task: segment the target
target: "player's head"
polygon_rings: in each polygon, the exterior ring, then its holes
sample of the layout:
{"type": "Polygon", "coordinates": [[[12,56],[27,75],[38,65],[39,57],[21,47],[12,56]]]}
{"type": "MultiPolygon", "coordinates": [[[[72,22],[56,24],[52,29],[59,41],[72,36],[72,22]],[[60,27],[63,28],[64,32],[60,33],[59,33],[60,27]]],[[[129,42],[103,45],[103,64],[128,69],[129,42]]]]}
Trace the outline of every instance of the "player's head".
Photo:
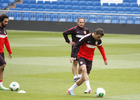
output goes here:
{"type": "Polygon", "coordinates": [[[103,37],[101,36],[104,36],[104,30],[101,28],[97,28],[94,33],[94,36],[93,36],[95,40],[98,40],[103,37]]]}
{"type": "Polygon", "coordinates": [[[85,19],[83,17],[79,17],[77,21],[78,26],[81,28],[83,28],[85,24],[85,19]]]}
{"type": "Polygon", "coordinates": [[[2,14],[1,16],[0,14],[0,24],[2,28],[3,26],[3,28],[7,26],[8,24],[9,19],[7,15],[6,14],[2,14]]]}

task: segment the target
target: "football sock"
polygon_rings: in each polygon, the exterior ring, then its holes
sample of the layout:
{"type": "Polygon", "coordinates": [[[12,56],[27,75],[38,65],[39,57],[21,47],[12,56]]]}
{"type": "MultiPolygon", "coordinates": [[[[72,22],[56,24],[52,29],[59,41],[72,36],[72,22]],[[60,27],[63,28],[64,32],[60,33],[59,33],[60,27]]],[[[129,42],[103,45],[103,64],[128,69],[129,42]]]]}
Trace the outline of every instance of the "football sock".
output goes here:
{"type": "Polygon", "coordinates": [[[81,78],[81,74],[77,74],[79,75],[76,77],[81,78]]]}
{"type": "Polygon", "coordinates": [[[76,76],[75,74],[74,79],[78,77],[76,76]]]}
{"type": "Polygon", "coordinates": [[[75,83],[73,83],[75,84],[68,89],[68,90],[72,91],[77,87],[79,86],[75,83]]]}
{"type": "Polygon", "coordinates": [[[0,80],[0,88],[2,85],[2,80],[0,80]]]}
{"type": "Polygon", "coordinates": [[[89,81],[90,80],[86,81],[85,82],[85,83],[87,87],[87,89],[91,90],[90,84],[89,81]]]}

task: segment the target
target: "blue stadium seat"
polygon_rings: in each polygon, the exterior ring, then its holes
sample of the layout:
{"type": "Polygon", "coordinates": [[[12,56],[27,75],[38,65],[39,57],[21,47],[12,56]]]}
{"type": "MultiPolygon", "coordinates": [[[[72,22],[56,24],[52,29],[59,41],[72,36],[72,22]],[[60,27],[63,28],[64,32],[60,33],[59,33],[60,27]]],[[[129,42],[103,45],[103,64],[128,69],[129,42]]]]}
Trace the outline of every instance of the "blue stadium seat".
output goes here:
{"type": "Polygon", "coordinates": [[[131,3],[131,7],[133,8],[137,8],[138,6],[138,4],[136,3],[131,3]]]}
{"type": "Polygon", "coordinates": [[[110,7],[110,13],[117,13],[117,8],[115,7],[110,7]]]}
{"type": "Polygon", "coordinates": [[[127,14],[131,14],[132,12],[130,7],[126,7],[125,9],[124,7],[124,12],[127,14]]]}
{"type": "Polygon", "coordinates": [[[29,13],[30,17],[30,21],[36,21],[37,19],[37,13],[29,13]]]}
{"type": "Polygon", "coordinates": [[[89,20],[89,15],[81,15],[81,17],[85,18],[85,22],[88,22],[89,20]]]}
{"type": "Polygon", "coordinates": [[[63,1],[58,1],[57,4],[60,5],[64,5],[65,7],[65,2],[63,1]]]}
{"type": "Polygon", "coordinates": [[[87,6],[87,11],[90,13],[95,12],[95,8],[92,6],[87,6]]]}
{"type": "Polygon", "coordinates": [[[111,16],[104,16],[104,20],[103,23],[111,23],[111,16]]]}
{"type": "Polygon", "coordinates": [[[119,20],[118,16],[113,16],[111,20],[111,23],[116,24],[117,24],[119,20]]]}
{"type": "Polygon", "coordinates": [[[54,14],[56,13],[52,14],[52,21],[58,21],[59,19],[59,18],[58,14],[54,14]]]}
{"type": "Polygon", "coordinates": [[[37,9],[37,8],[36,4],[30,4],[29,7],[31,11],[36,11],[37,9]]]}
{"type": "Polygon", "coordinates": [[[131,17],[127,17],[126,22],[128,24],[134,24],[134,19],[131,15],[131,17]]]}
{"type": "Polygon", "coordinates": [[[29,4],[36,4],[36,0],[29,0],[29,4]]]}
{"type": "Polygon", "coordinates": [[[94,2],[94,6],[97,6],[95,7],[100,6],[101,6],[101,3],[99,2],[94,2]]]}
{"type": "Polygon", "coordinates": [[[101,1],[99,0],[95,0],[93,1],[99,3],[101,1]]]}
{"type": "Polygon", "coordinates": [[[51,11],[58,12],[58,6],[56,5],[51,5],[51,11]]]}
{"type": "Polygon", "coordinates": [[[134,24],[140,24],[140,17],[136,17],[134,21],[134,24]]]}
{"type": "Polygon", "coordinates": [[[38,13],[37,16],[37,21],[44,21],[45,16],[44,15],[43,13],[38,13]]]}
{"type": "Polygon", "coordinates": [[[78,18],[82,16],[78,14],[77,16],[75,13],[74,18],[74,20],[72,21],[77,22],[78,18]]]}
{"type": "Polygon", "coordinates": [[[98,13],[102,13],[102,8],[100,7],[95,7],[95,12],[98,13]]]}
{"type": "Polygon", "coordinates": [[[44,21],[51,21],[51,17],[52,19],[51,14],[47,13],[45,13],[45,14],[44,21]]]}
{"type": "Polygon", "coordinates": [[[2,3],[8,3],[9,5],[9,0],[3,0],[2,3]]]}
{"type": "Polygon", "coordinates": [[[75,5],[72,7],[72,8],[74,12],[80,12],[80,7],[75,5]]]}
{"type": "Polygon", "coordinates": [[[118,7],[117,10],[118,13],[120,14],[124,14],[124,8],[122,7],[118,7]]]}
{"type": "Polygon", "coordinates": [[[130,3],[137,3],[137,0],[130,0],[130,3]]]}
{"type": "Polygon", "coordinates": [[[45,11],[51,11],[51,5],[45,5],[44,8],[45,11]]]}
{"type": "Polygon", "coordinates": [[[89,6],[93,6],[93,4],[94,6],[93,1],[87,1],[86,4],[87,8],[89,6]]]}
{"type": "Polygon", "coordinates": [[[125,24],[126,22],[126,17],[120,16],[119,19],[119,23],[121,24],[125,24]]]}
{"type": "Polygon", "coordinates": [[[92,23],[98,23],[96,22],[97,18],[96,15],[89,15],[89,22],[92,23]]]}
{"type": "Polygon", "coordinates": [[[66,7],[66,11],[69,12],[73,12],[72,6],[71,5],[67,5],[66,7]]]}
{"type": "Polygon", "coordinates": [[[22,20],[22,13],[16,13],[15,21],[16,20],[22,20]]]}
{"type": "Polygon", "coordinates": [[[65,4],[66,6],[71,5],[72,7],[72,2],[70,1],[65,1],[65,4]]]}
{"type": "Polygon", "coordinates": [[[9,4],[13,4],[15,1],[16,0],[9,0],[9,4]]]}
{"type": "Polygon", "coordinates": [[[22,4],[16,4],[16,8],[22,8],[22,4]]]}
{"type": "Polygon", "coordinates": [[[73,0],[72,5],[76,5],[79,6],[79,2],[78,1],[74,1],[73,0]]]}
{"type": "Polygon", "coordinates": [[[103,15],[98,15],[97,17],[97,21],[95,22],[99,23],[103,23],[104,18],[103,15]]]}
{"type": "Polygon", "coordinates": [[[110,3],[109,7],[116,7],[116,3],[110,3]]]}
{"type": "Polygon", "coordinates": [[[29,13],[23,13],[23,17],[22,20],[24,20],[28,21],[29,19],[29,13]]]}
{"type": "MultiPolygon", "coordinates": [[[[29,4],[22,4],[22,8],[28,8],[29,10],[29,4]]],[[[20,5],[16,5],[20,7],[21,3],[20,5]]]]}
{"type": "Polygon", "coordinates": [[[73,15],[71,14],[67,14],[67,20],[65,21],[69,22],[73,22],[73,15]]]}
{"type": "Polygon", "coordinates": [[[132,14],[140,14],[140,9],[136,8],[132,8],[132,14]]]}
{"type": "Polygon", "coordinates": [[[2,3],[2,8],[7,8],[9,4],[7,3],[2,3]]]}
{"type": "Polygon", "coordinates": [[[23,0],[22,4],[29,4],[29,0],[23,0]]]}
{"type": "Polygon", "coordinates": [[[123,7],[131,7],[131,4],[129,3],[123,3],[123,7]]]}
{"type": "Polygon", "coordinates": [[[109,7],[109,3],[103,3],[102,6],[105,7],[109,7]]]}
{"type": "Polygon", "coordinates": [[[87,10],[87,6],[80,6],[80,12],[86,12],[87,10]]]}
{"type": "Polygon", "coordinates": [[[66,9],[64,5],[58,5],[58,9],[61,10],[65,10],[66,9]]]}
{"type": "Polygon", "coordinates": [[[44,4],[43,1],[37,1],[37,4],[44,4]]]}
{"type": "Polygon", "coordinates": [[[84,1],[79,1],[79,5],[82,6],[86,6],[86,2],[84,1]]]}
{"type": "Polygon", "coordinates": [[[102,7],[102,12],[105,13],[110,13],[110,7],[102,7]]]}
{"type": "Polygon", "coordinates": [[[44,11],[44,4],[37,4],[37,5],[36,8],[37,6],[37,11],[44,11]]]}
{"type": "Polygon", "coordinates": [[[115,6],[118,7],[123,7],[123,3],[119,3],[115,6]]]}
{"type": "Polygon", "coordinates": [[[59,21],[62,22],[66,22],[67,16],[66,14],[59,14],[59,21]]]}
{"type": "Polygon", "coordinates": [[[130,0],[123,0],[123,3],[130,3],[130,0]]]}
{"type": "Polygon", "coordinates": [[[45,1],[44,3],[45,7],[46,5],[50,5],[50,1],[45,1]]]}

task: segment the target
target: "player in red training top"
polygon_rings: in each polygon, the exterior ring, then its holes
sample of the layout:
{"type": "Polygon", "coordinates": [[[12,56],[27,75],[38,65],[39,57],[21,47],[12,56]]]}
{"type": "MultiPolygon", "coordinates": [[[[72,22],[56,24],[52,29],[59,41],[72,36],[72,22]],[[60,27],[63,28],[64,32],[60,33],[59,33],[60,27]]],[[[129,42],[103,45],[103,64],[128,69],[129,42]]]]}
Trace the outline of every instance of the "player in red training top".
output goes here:
{"type": "Polygon", "coordinates": [[[2,14],[0,17],[0,90],[10,90],[8,88],[4,87],[2,83],[3,79],[4,68],[6,64],[4,57],[4,45],[5,45],[7,50],[9,53],[9,59],[13,58],[12,57],[12,53],[11,49],[7,35],[6,29],[3,27],[6,27],[8,23],[9,19],[7,15],[6,14],[2,14]]]}
{"type": "Polygon", "coordinates": [[[78,80],[77,80],[75,84],[68,89],[67,92],[71,95],[76,95],[73,92],[74,89],[79,86],[84,82],[85,82],[85,83],[87,87],[87,89],[83,92],[86,93],[91,93],[92,91],[90,86],[89,79],[88,74],[89,76],[90,71],[92,68],[92,64],[94,53],[95,47],[97,46],[101,53],[104,60],[105,65],[107,65],[107,60],[104,49],[102,45],[102,42],[100,38],[103,36],[104,36],[104,32],[103,29],[99,28],[97,29],[96,29],[94,33],[88,34],[81,38],[76,44],[73,48],[72,53],[70,60],[71,63],[77,58],[80,68],[82,71],[82,77],[78,80]],[[80,46],[80,48],[79,52],[77,52],[77,49],[79,48],[80,46]],[[77,54],[77,53],[78,53],[78,57],[77,54]]]}
{"type": "MultiPolygon", "coordinates": [[[[82,37],[87,34],[89,34],[89,32],[88,28],[84,27],[85,23],[85,19],[83,17],[79,17],[77,22],[77,26],[73,27],[69,29],[64,32],[63,33],[64,38],[66,42],[70,44],[72,47],[72,49],[75,44],[75,42],[76,44],[78,40],[82,37]],[[72,41],[69,40],[68,35],[71,35],[72,39],[72,41]]],[[[77,73],[77,67],[78,61],[75,59],[73,62],[72,68],[72,72],[74,77],[74,82],[76,82],[81,76],[81,72],[79,68],[78,69],[78,76],[77,73]]]]}

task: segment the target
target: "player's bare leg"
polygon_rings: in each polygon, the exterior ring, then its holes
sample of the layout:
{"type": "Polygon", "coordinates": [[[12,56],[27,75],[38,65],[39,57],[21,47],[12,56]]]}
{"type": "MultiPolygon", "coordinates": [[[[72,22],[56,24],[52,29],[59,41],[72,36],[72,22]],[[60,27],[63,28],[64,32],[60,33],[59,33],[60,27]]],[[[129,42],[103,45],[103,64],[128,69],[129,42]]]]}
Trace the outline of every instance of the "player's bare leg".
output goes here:
{"type": "Polygon", "coordinates": [[[0,90],[9,90],[9,89],[3,86],[2,83],[3,78],[4,68],[6,64],[5,64],[1,66],[0,67],[0,90]]]}
{"type": "Polygon", "coordinates": [[[77,80],[77,67],[78,61],[74,60],[73,63],[72,67],[72,71],[74,78],[74,82],[78,81],[77,80]]]}

